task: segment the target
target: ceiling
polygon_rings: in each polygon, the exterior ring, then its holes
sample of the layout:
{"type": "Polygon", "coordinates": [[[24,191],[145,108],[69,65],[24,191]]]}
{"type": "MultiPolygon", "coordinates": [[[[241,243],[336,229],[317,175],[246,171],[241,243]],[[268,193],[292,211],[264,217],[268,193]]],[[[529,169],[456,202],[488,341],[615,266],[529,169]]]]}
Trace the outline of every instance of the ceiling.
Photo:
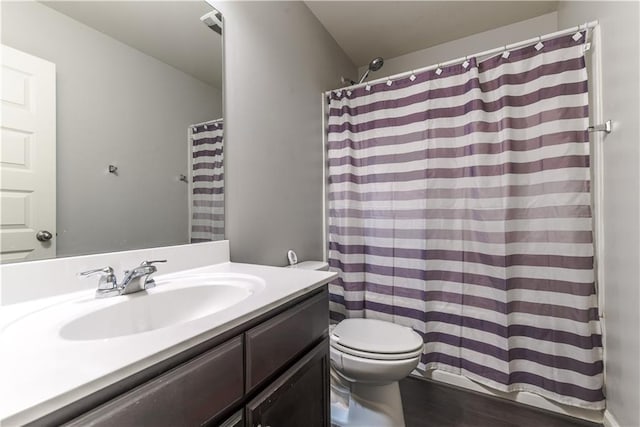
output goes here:
{"type": "Polygon", "coordinates": [[[210,29],[200,21],[200,17],[213,9],[204,1],[186,1],[43,1],[42,3],[78,21],[180,70],[216,88],[222,88],[222,45],[220,35],[210,29]]]}
{"type": "Polygon", "coordinates": [[[365,66],[374,57],[392,58],[443,43],[552,12],[557,10],[557,1],[305,1],[306,4],[357,67],[365,66]]]}
{"type": "MultiPolygon", "coordinates": [[[[558,1],[305,1],[307,5],[357,67],[365,66],[373,57],[391,58],[555,11],[558,1]]],[[[200,22],[198,18],[213,9],[204,1],[41,1],[46,5],[66,15],[215,87],[222,88],[222,47],[219,35],[200,22]]]]}

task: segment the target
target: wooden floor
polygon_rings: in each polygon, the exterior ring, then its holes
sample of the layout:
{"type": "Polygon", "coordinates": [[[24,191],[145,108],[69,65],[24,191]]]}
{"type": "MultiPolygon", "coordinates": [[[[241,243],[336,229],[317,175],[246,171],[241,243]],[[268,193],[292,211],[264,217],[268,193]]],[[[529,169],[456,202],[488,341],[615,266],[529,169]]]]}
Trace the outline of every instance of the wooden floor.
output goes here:
{"type": "Polygon", "coordinates": [[[532,408],[521,404],[468,391],[434,382],[412,378],[408,378],[400,382],[400,386],[404,410],[405,421],[407,427],[527,427],[597,427],[601,425],[532,408]]]}

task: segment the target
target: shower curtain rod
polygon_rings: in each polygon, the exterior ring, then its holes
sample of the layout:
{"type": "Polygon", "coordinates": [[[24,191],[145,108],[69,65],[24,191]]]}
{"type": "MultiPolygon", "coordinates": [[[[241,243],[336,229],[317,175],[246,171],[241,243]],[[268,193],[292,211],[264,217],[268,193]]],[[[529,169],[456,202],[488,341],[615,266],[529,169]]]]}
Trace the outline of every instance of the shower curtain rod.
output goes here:
{"type": "Polygon", "coordinates": [[[405,77],[413,74],[427,71],[441,67],[463,62],[472,57],[483,57],[525,46],[533,43],[543,41],[589,28],[597,26],[599,21],[595,20],[580,25],[569,28],[515,43],[465,56],[459,58],[417,69],[408,71],[358,84],[353,85],[331,90],[325,91],[325,96],[337,90],[346,90],[359,88],[374,84],[405,77]]]}
{"type": "Polygon", "coordinates": [[[201,126],[201,125],[217,123],[218,122],[223,121],[223,118],[218,118],[220,119],[211,120],[199,123],[189,125],[190,127],[195,126],[201,126]]]}

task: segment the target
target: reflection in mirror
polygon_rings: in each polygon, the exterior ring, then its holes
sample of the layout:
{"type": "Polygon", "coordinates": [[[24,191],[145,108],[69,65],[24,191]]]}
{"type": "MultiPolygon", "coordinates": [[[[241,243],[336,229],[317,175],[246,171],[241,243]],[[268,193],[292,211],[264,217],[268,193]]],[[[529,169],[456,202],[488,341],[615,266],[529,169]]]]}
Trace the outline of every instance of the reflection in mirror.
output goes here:
{"type": "Polygon", "coordinates": [[[192,210],[190,217],[192,221],[191,228],[191,243],[220,240],[224,240],[224,176],[223,153],[223,119],[220,119],[190,126],[190,138],[192,166],[192,176],[188,182],[192,182],[191,200],[189,204],[192,210]]]}
{"type": "Polygon", "coordinates": [[[222,16],[204,1],[94,1],[18,2],[2,1],[2,132],[0,165],[1,171],[1,262],[29,260],[165,246],[224,238],[224,197],[222,87],[222,16]]]}

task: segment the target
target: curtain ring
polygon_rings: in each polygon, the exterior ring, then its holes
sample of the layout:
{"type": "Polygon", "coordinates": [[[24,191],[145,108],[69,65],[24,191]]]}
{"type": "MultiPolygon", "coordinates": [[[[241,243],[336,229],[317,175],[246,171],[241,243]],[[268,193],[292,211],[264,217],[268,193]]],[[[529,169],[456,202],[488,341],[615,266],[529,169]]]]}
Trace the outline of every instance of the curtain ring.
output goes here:
{"type": "Polygon", "coordinates": [[[544,44],[542,42],[542,37],[540,36],[538,36],[538,42],[534,47],[536,51],[540,51],[544,46],[544,44]]]}

